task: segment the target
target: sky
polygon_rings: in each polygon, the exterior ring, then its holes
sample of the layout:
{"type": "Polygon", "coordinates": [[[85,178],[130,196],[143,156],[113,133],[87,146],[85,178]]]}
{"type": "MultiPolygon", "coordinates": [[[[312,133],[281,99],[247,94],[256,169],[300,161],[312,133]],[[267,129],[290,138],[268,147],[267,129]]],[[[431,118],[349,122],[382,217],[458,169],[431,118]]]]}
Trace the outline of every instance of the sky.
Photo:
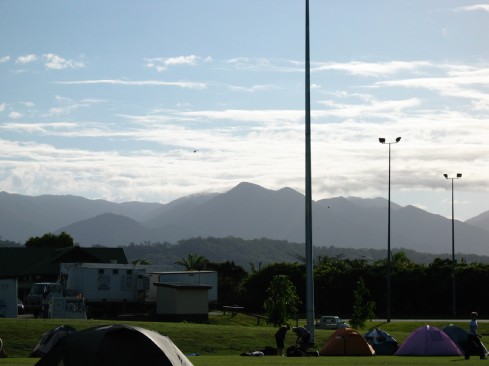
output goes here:
{"type": "MultiPolygon", "coordinates": [[[[135,201],[168,203],[177,198],[199,193],[224,192],[243,182],[252,182],[274,191],[286,187],[305,193],[305,0],[146,0],[132,1],[0,0],[0,191],[28,195],[73,195],[119,202],[135,201]]],[[[489,210],[489,1],[431,0],[310,0],[312,200],[336,197],[388,197],[389,145],[379,143],[380,136],[393,143],[398,136],[402,141],[391,145],[391,200],[403,206],[413,205],[435,214],[452,217],[452,180],[443,178],[461,173],[463,178],[453,180],[455,217],[463,221],[489,210]]]]}

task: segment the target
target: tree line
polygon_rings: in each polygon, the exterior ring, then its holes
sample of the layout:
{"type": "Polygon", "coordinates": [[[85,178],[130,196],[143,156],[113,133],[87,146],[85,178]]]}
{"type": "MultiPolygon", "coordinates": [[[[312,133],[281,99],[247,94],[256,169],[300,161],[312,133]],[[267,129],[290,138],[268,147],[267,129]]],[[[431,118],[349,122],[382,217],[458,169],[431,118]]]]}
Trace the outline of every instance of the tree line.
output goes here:
{"type": "MultiPolygon", "coordinates": [[[[365,303],[378,319],[386,316],[386,260],[373,261],[369,259],[348,259],[325,257],[318,257],[314,264],[314,294],[316,315],[338,315],[346,319],[351,319],[354,313],[361,310],[355,302],[359,283],[365,288],[362,294],[365,303]]],[[[452,318],[452,260],[438,258],[429,264],[415,264],[402,251],[393,256],[391,263],[391,317],[396,318],[452,318]]],[[[297,307],[299,315],[305,313],[305,264],[300,262],[292,263],[271,263],[259,269],[255,268],[249,273],[240,266],[231,261],[218,264],[210,262],[200,255],[189,255],[178,263],[189,270],[188,262],[198,262],[203,266],[195,269],[213,269],[219,271],[219,300],[223,305],[238,304],[250,312],[264,313],[271,284],[276,276],[284,276],[295,286],[300,303],[297,307]]],[[[468,263],[461,261],[455,265],[456,299],[456,312],[458,318],[467,318],[472,310],[483,314],[489,307],[489,294],[482,290],[489,279],[489,265],[481,263],[468,263]]]]}
{"type": "MultiPolygon", "coordinates": [[[[272,247],[280,247],[280,242],[267,239],[247,241],[237,238],[194,238],[183,242],[178,246],[172,246],[168,244],[132,246],[132,256],[128,255],[129,262],[144,264],[159,264],[155,257],[148,256],[156,247],[162,255],[166,249],[173,249],[172,264],[190,270],[214,270],[218,272],[218,285],[219,303],[223,305],[238,304],[244,306],[249,312],[264,313],[266,309],[267,292],[276,276],[284,276],[293,286],[298,296],[297,309],[298,313],[305,313],[305,269],[304,258],[299,255],[294,244],[287,243],[280,248],[288,257],[288,261],[272,262],[275,256],[263,254],[272,247]],[[222,255],[215,257],[211,260],[200,254],[187,254],[189,249],[211,247],[211,253],[219,252],[223,246],[231,246],[236,251],[244,245],[251,253],[256,247],[260,254],[258,262],[248,262],[249,270],[231,260],[222,261],[222,255]],[[143,256],[135,257],[136,253],[143,256]]],[[[351,318],[354,313],[359,311],[355,299],[358,283],[363,285],[362,298],[376,316],[381,319],[386,313],[386,260],[373,258],[362,254],[371,252],[355,252],[357,259],[344,258],[341,251],[335,256],[317,255],[314,261],[314,294],[316,315],[338,315],[346,319],[351,318]]],[[[393,255],[391,262],[391,316],[395,318],[448,318],[452,316],[452,286],[453,264],[450,258],[436,257],[429,263],[416,263],[406,255],[405,251],[399,251],[393,255]]],[[[471,311],[478,311],[484,318],[484,311],[489,308],[489,294],[483,288],[489,278],[489,264],[475,261],[469,263],[463,258],[455,263],[456,317],[467,318],[471,311]]],[[[25,247],[63,247],[76,245],[69,234],[63,233],[57,235],[50,234],[31,238],[25,243],[25,247]]]]}

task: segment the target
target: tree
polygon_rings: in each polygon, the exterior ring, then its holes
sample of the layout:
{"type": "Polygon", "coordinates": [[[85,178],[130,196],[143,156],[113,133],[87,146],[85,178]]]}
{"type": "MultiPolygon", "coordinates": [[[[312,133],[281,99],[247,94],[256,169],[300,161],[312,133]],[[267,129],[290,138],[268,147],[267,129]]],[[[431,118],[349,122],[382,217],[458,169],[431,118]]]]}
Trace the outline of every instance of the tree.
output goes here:
{"type": "Polygon", "coordinates": [[[298,306],[302,303],[296,293],[296,288],[286,275],[277,275],[272,280],[266,292],[266,298],[264,303],[264,307],[267,318],[267,322],[278,326],[286,323],[298,310],[298,306]]]}
{"type": "Polygon", "coordinates": [[[205,270],[209,261],[208,259],[203,256],[196,254],[188,254],[187,257],[183,258],[180,260],[175,262],[175,264],[183,266],[187,271],[198,271],[205,270]]]}
{"type": "Polygon", "coordinates": [[[371,319],[375,316],[374,312],[375,306],[375,302],[367,300],[370,295],[369,291],[366,287],[364,281],[361,276],[358,281],[355,289],[353,295],[354,299],[353,308],[353,315],[351,319],[351,324],[354,329],[356,329],[364,327],[367,320],[371,319]]]}
{"type": "MultiPolygon", "coordinates": [[[[250,274],[245,280],[242,285],[243,289],[242,298],[240,304],[246,307],[247,310],[253,312],[263,313],[263,306],[267,296],[267,289],[269,288],[274,277],[280,275],[285,275],[290,282],[295,286],[299,298],[305,298],[305,265],[294,263],[274,263],[263,266],[258,272],[250,274]]],[[[299,309],[299,311],[305,311],[305,309],[299,309]]]]}
{"type": "Polygon", "coordinates": [[[239,303],[242,288],[242,284],[244,280],[248,275],[244,268],[234,263],[234,261],[228,261],[221,263],[208,262],[206,269],[216,271],[218,272],[218,283],[219,303],[232,304],[239,303]]]}
{"type": "Polygon", "coordinates": [[[57,248],[74,247],[75,245],[73,238],[66,232],[63,232],[57,235],[50,233],[45,234],[41,237],[32,237],[27,240],[25,244],[26,248],[57,248]]]}

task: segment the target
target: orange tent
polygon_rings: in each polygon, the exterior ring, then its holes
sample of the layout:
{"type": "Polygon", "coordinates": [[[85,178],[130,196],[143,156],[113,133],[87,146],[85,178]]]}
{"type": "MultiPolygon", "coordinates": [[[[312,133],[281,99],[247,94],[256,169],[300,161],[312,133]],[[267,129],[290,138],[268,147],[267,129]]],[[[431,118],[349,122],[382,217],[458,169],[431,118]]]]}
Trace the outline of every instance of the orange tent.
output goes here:
{"type": "Polygon", "coordinates": [[[341,355],[356,356],[373,356],[375,353],[374,349],[367,343],[363,336],[351,328],[342,328],[344,329],[339,329],[332,333],[319,352],[319,356],[337,356],[341,355]]]}

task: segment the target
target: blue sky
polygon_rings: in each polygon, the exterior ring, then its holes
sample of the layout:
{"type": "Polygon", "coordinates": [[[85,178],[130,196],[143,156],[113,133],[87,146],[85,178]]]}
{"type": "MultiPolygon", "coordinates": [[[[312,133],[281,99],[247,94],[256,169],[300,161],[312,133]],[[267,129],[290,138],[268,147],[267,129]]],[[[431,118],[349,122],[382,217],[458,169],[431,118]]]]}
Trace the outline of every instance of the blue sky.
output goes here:
{"type": "MultiPolygon", "coordinates": [[[[169,202],[179,197],[204,192],[225,192],[244,180],[275,190],[288,186],[304,193],[304,0],[268,0],[54,1],[0,0],[0,190],[27,195],[66,194],[117,201],[169,202]]],[[[451,184],[442,175],[464,174],[455,184],[456,217],[464,220],[488,210],[489,152],[489,1],[421,0],[406,1],[378,0],[310,0],[311,28],[312,183],[314,200],[338,196],[387,197],[388,147],[377,142],[380,136],[390,141],[401,135],[401,143],[392,146],[392,200],[402,205],[413,205],[451,218],[451,184]]]]}

